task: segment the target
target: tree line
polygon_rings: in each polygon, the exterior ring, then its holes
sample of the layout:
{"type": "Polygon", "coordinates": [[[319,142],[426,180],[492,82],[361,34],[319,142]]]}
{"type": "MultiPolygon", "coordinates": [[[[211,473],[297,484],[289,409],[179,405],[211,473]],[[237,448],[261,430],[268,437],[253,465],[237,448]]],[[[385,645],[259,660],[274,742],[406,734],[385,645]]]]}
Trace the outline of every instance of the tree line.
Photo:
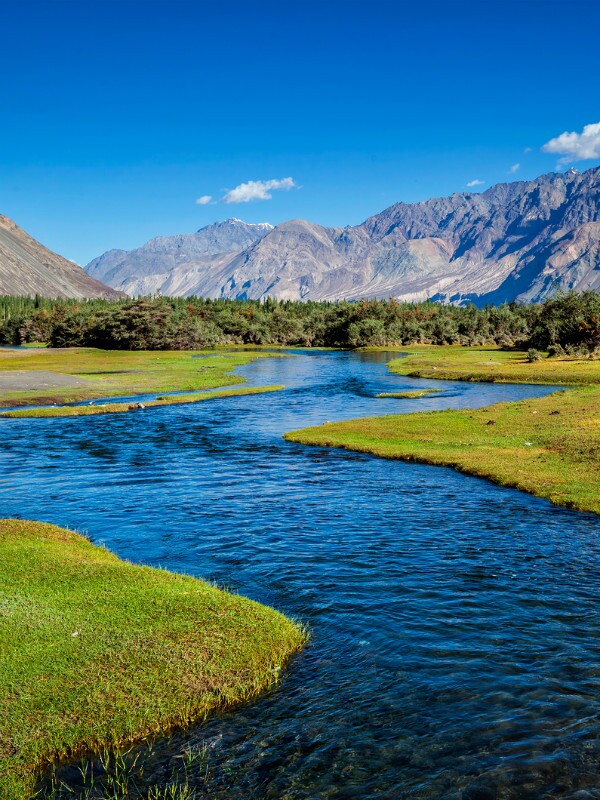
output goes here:
{"type": "Polygon", "coordinates": [[[433,302],[401,303],[391,300],[367,300],[352,302],[305,302],[270,299],[263,301],[218,299],[150,297],[119,301],[96,300],[82,301],[0,296],[0,344],[13,345],[39,341],[58,348],[78,346],[133,350],[197,349],[229,344],[272,345],[345,348],[410,345],[415,343],[472,345],[495,344],[506,347],[535,348],[556,354],[595,355],[600,349],[600,293],[587,291],[558,295],[540,304],[506,304],[485,307],[445,305],[433,302]]]}

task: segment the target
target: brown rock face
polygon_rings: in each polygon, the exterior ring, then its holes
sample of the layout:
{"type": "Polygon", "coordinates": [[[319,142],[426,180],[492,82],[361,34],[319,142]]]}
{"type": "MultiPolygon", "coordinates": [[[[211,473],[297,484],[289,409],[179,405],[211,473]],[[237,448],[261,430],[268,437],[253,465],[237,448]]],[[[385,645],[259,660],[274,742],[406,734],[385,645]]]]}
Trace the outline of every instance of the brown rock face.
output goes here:
{"type": "Polygon", "coordinates": [[[93,279],[79,266],[44,247],[8,218],[0,215],[0,294],[11,295],[39,295],[52,298],[117,298],[125,295],[93,279]]]}

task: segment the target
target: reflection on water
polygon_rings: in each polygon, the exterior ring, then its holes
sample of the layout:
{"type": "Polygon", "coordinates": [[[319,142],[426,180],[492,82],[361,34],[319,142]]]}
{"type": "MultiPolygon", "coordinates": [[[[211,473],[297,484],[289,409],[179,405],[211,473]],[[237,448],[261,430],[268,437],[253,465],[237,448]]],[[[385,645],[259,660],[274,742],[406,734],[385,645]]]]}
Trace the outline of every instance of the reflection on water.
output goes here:
{"type": "Polygon", "coordinates": [[[549,388],[414,381],[386,373],[386,354],[314,353],[289,358],[263,359],[239,370],[255,384],[283,383],[289,388],[279,394],[233,398],[217,403],[167,407],[138,414],[56,420],[11,420],[4,423],[0,481],[2,515],[42,519],[85,531],[124,557],[209,578],[302,619],[313,636],[274,694],[155,746],[145,773],[149,782],[169,782],[185,750],[208,752],[191,777],[201,796],[234,800],[249,798],[392,798],[484,800],[488,798],[600,798],[600,619],[597,604],[600,551],[599,518],[556,508],[543,501],[447,470],[286,443],[280,437],[286,430],[354,416],[484,404],[546,393],[549,388]],[[376,392],[415,388],[440,387],[445,392],[415,401],[374,400],[376,392]]]}

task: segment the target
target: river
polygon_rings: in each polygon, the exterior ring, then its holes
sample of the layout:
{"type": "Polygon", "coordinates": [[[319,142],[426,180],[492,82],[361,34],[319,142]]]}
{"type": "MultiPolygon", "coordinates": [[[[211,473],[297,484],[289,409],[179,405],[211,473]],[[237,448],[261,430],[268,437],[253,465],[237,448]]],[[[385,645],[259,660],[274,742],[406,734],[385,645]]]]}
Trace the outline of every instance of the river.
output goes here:
{"type": "Polygon", "coordinates": [[[191,777],[201,796],[229,800],[273,798],[279,800],[406,798],[418,800],[568,799],[600,798],[600,615],[597,602],[600,571],[600,518],[554,507],[546,501],[441,468],[384,460],[345,451],[300,446],[281,439],[286,430],[359,416],[476,406],[546,394],[550,387],[422,381],[390,375],[385,365],[392,353],[304,352],[289,358],[264,358],[238,370],[252,384],[286,384],[283,392],[95,417],[11,420],[1,422],[0,497],[2,515],[43,520],[83,531],[124,558],[199,576],[280,609],[306,623],[312,635],[307,649],[292,661],[279,687],[266,697],[155,745],[146,770],[147,778],[166,783],[185,751],[206,749],[207,758],[191,777]],[[445,391],[419,400],[375,400],[376,392],[435,387],[445,391]]]}

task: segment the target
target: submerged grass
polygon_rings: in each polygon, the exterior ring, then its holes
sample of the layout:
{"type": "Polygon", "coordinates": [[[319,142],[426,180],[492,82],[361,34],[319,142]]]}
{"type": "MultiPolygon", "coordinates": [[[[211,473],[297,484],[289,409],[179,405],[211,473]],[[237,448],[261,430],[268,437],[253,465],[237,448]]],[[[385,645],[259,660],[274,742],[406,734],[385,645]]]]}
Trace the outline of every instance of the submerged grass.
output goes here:
{"type": "MultiPolygon", "coordinates": [[[[148,742],[148,752],[144,752],[139,746],[125,752],[116,753],[106,752],[93,759],[82,759],[77,766],[76,793],[79,800],[196,800],[200,789],[206,789],[210,776],[207,747],[188,749],[183,753],[178,766],[170,771],[168,781],[157,782],[146,777],[145,765],[152,752],[152,742],[148,742]],[[198,779],[198,770],[202,770],[200,783],[198,779]]],[[[41,800],[72,800],[74,792],[72,783],[64,779],[63,770],[52,767],[34,795],[41,800]]]]}
{"type": "MultiPolygon", "coordinates": [[[[51,407],[0,412],[0,417],[17,418],[31,418],[74,417],[119,413],[141,410],[141,405],[134,403],[129,402],[125,403],[111,403],[83,406],[67,406],[51,407]]],[[[143,402],[143,409],[171,405],[188,404],[237,396],[259,394],[280,391],[286,387],[279,385],[269,385],[271,386],[253,387],[214,391],[188,395],[172,395],[143,402]]]]}
{"type": "Polygon", "coordinates": [[[287,354],[267,353],[256,350],[243,352],[222,350],[216,351],[108,351],[90,348],[48,349],[39,350],[16,350],[0,349],[0,371],[15,373],[23,371],[29,374],[41,371],[74,376],[86,382],[83,386],[48,389],[40,388],[24,391],[4,391],[0,397],[0,406],[64,404],[107,397],[194,391],[244,383],[243,379],[232,373],[234,369],[259,358],[288,357],[287,354]]]}
{"type": "MultiPolygon", "coordinates": [[[[600,386],[589,386],[556,393],[539,399],[498,404],[478,410],[451,410],[351,420],[287,433],[285,439],[306,444],[339,447],[384,457],[446,466],[548,499],[556,504],[579,510],[600,513],[600,386]]],[[[526,354],[485,348],[424,347],[411,357],[391,362],[390,369],[400,374],[438,379],[550,383],[600,383],[600,362],[562,360],[528,363],[526,354]]]]}
{"type": "Polygon", "coordinates": [[[192,578],[128,563],[72,532],[44,523],[0,520],[0,788],[1,800],[23,800],[31,796],[39,770],[61,759],[123,747],[127,743],[202,719],[207,713],[256,696],[274,682],[289,656],[302,647],[306,637],[300,627],[274,610],[192,578]]]}

